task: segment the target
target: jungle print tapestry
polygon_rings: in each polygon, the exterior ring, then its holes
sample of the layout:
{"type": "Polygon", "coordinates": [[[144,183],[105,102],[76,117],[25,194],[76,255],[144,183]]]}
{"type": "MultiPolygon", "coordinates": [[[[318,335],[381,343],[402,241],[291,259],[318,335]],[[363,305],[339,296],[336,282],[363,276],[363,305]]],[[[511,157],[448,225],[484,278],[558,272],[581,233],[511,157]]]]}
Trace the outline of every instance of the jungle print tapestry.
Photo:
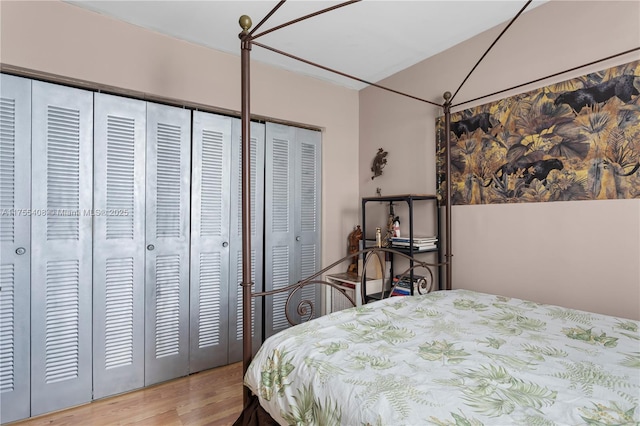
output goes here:
{"type": "MultiPolygon", "coordinates": [[[[607,69],[451,114],[451,143],[452,205],[474,204],[640,198],[640,60],[607,69]]],[[[439,117],[436,122],[438,174],[438,193],[444,197],[446,186],[444,164],[444,117],[439,117]]]]}

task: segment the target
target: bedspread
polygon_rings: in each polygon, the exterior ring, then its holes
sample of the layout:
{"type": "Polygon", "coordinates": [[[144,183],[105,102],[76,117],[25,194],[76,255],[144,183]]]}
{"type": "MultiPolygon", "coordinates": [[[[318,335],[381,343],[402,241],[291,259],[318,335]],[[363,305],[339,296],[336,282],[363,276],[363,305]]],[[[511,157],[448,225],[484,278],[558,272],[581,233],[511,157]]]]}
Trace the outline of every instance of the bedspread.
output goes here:
{"type": "Polygon", "coordinates": [[[261,405],[281,424],[322,425],[563,425],[640,424],[640,322],[517,299],[462,290],[434,292],[423,296],[396,297],[330,314],[283,331],[266,340],[247,370],[244,383],[259,397],[261,405]]]}

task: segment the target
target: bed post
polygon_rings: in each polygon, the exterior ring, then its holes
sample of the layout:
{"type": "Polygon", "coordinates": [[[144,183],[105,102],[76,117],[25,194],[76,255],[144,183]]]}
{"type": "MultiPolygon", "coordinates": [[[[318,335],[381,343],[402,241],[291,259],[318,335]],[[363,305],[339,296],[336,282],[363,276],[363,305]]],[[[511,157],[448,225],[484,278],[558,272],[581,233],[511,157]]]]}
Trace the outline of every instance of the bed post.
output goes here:
{"type": "MultiPolygon", "coordinates": [[[[241,160],[242,176],[242,279],[243,347],[243,375],[247,370],[252,358],[252,318],[251,303],[253,282],[251,280],[251,232],[250,211],[251,207],[250,174],[250,67],[251,36],[248,31],[252,24],[250,17],[243,14],[238,21],[243,31],[238,35],[241,40],[241,126],[242,148],[241,160]]],[[[249,399],[249,391],[248,387],[243,387],[243,405],[246,405],[249,399]]]]}
{"type": "Polygon", "coordinates": [[[445,101],[443,105],[445,121],[445,126],[444,130],[445,136],[446,179],[445,218],[445,257],[446,281],[445,290],[452,290],[452,269],[451,214],[451,162],[450,135],[451,115],[450,111],[452,94],[448,91],[443,94],[445,101]]]}

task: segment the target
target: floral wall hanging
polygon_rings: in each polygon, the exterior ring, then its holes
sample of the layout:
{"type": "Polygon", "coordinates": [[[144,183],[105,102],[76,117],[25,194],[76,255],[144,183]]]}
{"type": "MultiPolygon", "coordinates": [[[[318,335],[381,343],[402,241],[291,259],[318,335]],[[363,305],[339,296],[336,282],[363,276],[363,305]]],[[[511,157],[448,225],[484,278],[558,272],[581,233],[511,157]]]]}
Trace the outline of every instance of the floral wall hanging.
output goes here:
{"type": "MultiPolygon", "coordinates": [[[[562,82],[455,113],[451,114],[451,143],[452,205],[473,204],[640,198],[640,60],[562,82]]],[[[438,173],[438,191],[442,196],[446,187],[444,165],[444,119],[440,116],[436,122],[438,173]]]]}

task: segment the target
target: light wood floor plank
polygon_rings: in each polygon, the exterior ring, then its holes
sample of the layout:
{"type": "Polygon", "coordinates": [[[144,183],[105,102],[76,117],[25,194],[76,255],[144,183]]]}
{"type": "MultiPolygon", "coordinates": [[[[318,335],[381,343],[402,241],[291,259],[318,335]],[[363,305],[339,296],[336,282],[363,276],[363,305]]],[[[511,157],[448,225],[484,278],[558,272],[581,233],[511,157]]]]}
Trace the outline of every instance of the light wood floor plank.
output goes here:
{"type": "Polygon", "coordinates": [[[209,370],[132,392],[91,402],[91,403],[13,423],[10,426],[34,426],[51,425],[55,426],[78,425],[96,426],[117,425],[151,426],[156,425],[222,426],[231,425],[238,417],[242,409],[242,362],[209,370]]]}

